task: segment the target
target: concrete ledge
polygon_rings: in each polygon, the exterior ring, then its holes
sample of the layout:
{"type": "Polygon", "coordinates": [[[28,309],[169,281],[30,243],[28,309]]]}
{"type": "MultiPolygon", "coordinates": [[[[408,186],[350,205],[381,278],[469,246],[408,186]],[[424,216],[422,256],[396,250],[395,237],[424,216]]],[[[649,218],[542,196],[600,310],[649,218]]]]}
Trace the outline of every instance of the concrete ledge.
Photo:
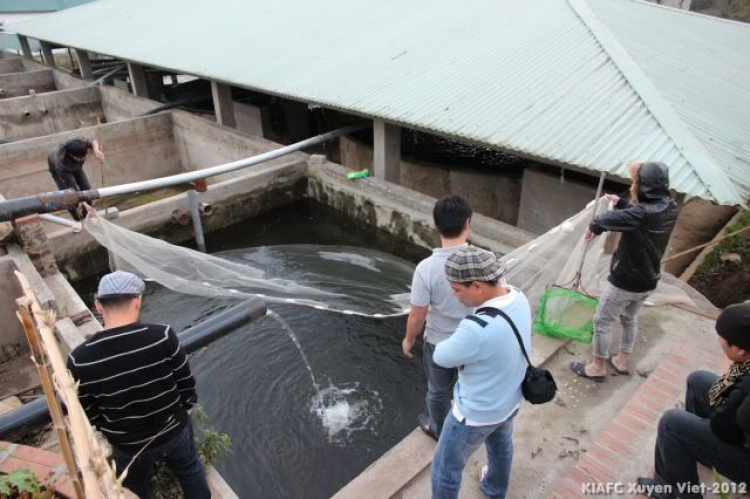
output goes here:
{"type": "Polygon", "coordinates": [[[217,471],[215,468],[212,467],[207,469],[206,476],[210,490],[211,490],[213,499],[239,499],[239,497],[231,488],[217,471]]]}
{"type": "Polygon", "coordinates": [[[420,430],[416,429],[363,472],[355,479],[334,495],[332,499],[388,499],[394,496],[414,478],[431,465],[433,453],[436,445],[434,440],[427,436],[420,430]]]}
{"type": "MultiPolygon", "coordinates": [[[[403,187],[371,178],[352,180],[346,178],[347,168],[330,162],[319,156],[313,156],[309,162],[309,195],[314,198],[369,224],[388,231],[419,246],[431,249],[439,245],[439,238],[433,227],[432,210],[436,199],[403,187]]],[[[472,219],[472,230],[469,242],[500,254],[506,254],[537,236],[518,228],[475,213],[472,219]]]]}

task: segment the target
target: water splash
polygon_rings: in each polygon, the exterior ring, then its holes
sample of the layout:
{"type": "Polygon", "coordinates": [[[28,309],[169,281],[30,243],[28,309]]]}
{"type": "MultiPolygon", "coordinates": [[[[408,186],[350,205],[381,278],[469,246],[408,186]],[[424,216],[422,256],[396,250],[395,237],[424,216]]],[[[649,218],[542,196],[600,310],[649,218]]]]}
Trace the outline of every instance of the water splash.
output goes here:
{"type": "Polygon", "coordinates": [[[358,431],[373,431],[373,425],[382,409],[382,402],[377,392],[361,387],[359,383],[355,382],[336,387],[332,384],[320,390],[317,396],[313,398],[310,408],[311,412],[319,418],[328,434],[328,438],[331,443],[340,444],[347,444],[351,434],[358,431]]]}
{"type": "Polygon", "coordinates": [[[328,435],[329,442],[337,444],[344,444],[348,442],[348,438],[353,432],[372,429],[373,425],[382,409],[382,402],[377,392],[362,387],[356,382],[343,385],[338,387],[331,384],[327,387],[321,389],[315,377],[310,364],[299,341],[288,322],[275,312],[269,309],[266,314],[277,321],[286,332],[298,350],[308,372],[316,393],[311,400],[310,410],[321,422],[328,435]]]}

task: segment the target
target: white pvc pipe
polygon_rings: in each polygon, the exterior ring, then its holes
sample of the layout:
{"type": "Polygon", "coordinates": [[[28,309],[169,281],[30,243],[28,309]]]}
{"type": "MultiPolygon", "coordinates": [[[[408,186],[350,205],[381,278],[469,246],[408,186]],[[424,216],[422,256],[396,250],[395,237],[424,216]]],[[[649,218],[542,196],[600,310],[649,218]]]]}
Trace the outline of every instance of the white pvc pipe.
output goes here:
{"type": "Polygon", "coordinates": [[[56,224],[65,226],[70,227],[75,227],[77,224],[77,222],[60,217],[50,214],[40,214],[39,216],[40,218],[56,224]]]}
{"type": "Polygon", "coordinates": [[[266,152],[256,156],[209,168],[175,175],[171,176],[98,189],[99,197],[104,198],[124,194],[183,184],[193,181],[223,174],[272,160],[346,134],[351,133],[369,127],[369,124],[357,124],[344,127],[340,129],[323,134],[271,151],[266,152]]]}

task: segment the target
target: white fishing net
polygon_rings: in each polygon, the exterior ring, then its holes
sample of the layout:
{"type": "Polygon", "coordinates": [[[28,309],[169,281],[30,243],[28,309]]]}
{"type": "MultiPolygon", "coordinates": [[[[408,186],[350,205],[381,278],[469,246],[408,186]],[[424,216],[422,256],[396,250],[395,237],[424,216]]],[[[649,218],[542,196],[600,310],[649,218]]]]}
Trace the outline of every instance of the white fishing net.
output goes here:
{"type": "MultiPolygon", "coordinates": [[[[230,251],[211,255],[175,245],[128,230],[102,218],[95,213],[90,213],[84,224],[84,229],[109,251],[111,268],[129,271],[181,293],[217,298],[243,298],[258,296],[268,301],[299,304],[349,314],[383,317],[402,315],[409,312],[409,288],[415,265],[394,256],[372,249],[335,246],[297,245],[271,246],[230,251]]],[[[586,244],[582,236],[590,221],[595,204],[591,202],[588,207],[548,232],[502,257],[508,268],[506,281],[524,291],[535,308],[549,285],[572,287],[580,269],[580,290],[596,297],[608,272],[611,256],[604,251],[606,237],[601,236],[586,244]]],[[[671,304],[714,317],[718,310],[703,296],[685,283],[666,273],[662,273],[662,280],[647,302],[654,305],[671,304]]],[[[607,201],[598,200],[599,210],[607,210],[607,201]]]]}
{"type": "Polygon", "coordinates": [[[92,211],[84,222],[84,229],[109,251],[110,268],[132,272],[148,281],[154,281],[176,292],[213,298],[232,298],[239,299],[257,296],[267,301],[297,304],[348,314],[382,317],[403,315],[409,311],[409,288],[415,265],[400,258],[375,250],[342,246],[295,245],[271,246],[228,251],[210,255],[131,231],[106,220],[92,211]]]}

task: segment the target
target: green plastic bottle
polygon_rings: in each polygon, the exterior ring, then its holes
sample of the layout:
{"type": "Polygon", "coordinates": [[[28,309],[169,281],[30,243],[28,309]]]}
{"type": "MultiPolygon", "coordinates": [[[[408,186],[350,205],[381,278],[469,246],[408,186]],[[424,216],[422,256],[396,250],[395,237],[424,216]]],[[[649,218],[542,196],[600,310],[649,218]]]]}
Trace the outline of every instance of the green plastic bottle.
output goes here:
{"type": "Polygon", "coordinates": [[[369,177],[370,174],[369,169],[363,169],[363,170],[352,172],[347,173],[347,178],[350,179],[358,179],[365,178],[369,177]]]}

